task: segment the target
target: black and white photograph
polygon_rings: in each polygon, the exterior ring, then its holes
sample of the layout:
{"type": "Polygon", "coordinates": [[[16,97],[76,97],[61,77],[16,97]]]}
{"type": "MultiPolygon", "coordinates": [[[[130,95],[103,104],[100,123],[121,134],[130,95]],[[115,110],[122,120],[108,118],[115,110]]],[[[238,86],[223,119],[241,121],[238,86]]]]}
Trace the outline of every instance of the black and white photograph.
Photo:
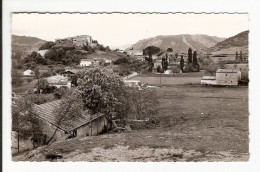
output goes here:
{"type": "Polygon", "coordinates": [[[3,9],[3,92],[2,104],[3,138],[3,163],[6,171],[81,171],[139,171],[136,167],[142,167],[140,171],[220,171],[252,171],[259,167],[257,162],[260,142],[259,127],[259,94],[257,82],[259,65],[257,43],[257,32],[260,25],[255,24],[256,12],[250,9],[254,3],[231,3],[218,7],[215,1],[204,6],[202,1],[189,3],[185,0],[181,2],[162,0],[163,8],[158,1],[149,8],[147,2],[140,1],[139,5],[127,1],[125,4],[116,0],[112,2],[84,2],[74,3],[65,1],[61,5],[59,0],[35,3],[29,1],[25,5],[15,0],[4,2],[6,8],[3,9]]]}
{"type": "Polygon", "coordinates": [[[248,74],[249,69],[248,64],[249,59],[248,50],[248,14],[242,14],[74,14],[66,14],[12,13],[12,37],[11,41],[12,49],[12,160],[19,161],[165,161],[248,161],[249,157],[248,88],[249,79],[248,74]]]}

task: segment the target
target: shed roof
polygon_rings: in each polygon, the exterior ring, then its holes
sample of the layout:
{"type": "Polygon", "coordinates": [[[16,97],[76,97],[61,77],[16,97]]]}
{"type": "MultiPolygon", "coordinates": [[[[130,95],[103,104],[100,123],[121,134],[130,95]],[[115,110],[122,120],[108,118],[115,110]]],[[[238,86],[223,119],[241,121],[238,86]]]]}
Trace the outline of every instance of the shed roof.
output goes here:
{"type": "Polygon", "coordinates": [[[237,73],[238,71],[237,70],[229,69],[219,69],[215,72],[218,73],[237,73]]]}
{"type": "Polygon", "coordinates": [[[203,80],[216,80],[216,77],[214,76],[204,76],[200,79],[203,80]]]}
{"type": "Polygon", "coordinates": [[[72,121],[70,121],[70,124],[72,125],[67,126],[63,124],[62,124],[58,126],[55,121],[56,121],[56,117],[54,112],[59,106],[61,102],[61,100],[56,100],[58,101],[54,101],[46,103],[39,105],[34,104],[32,107],[32,109],[33,113],[49,123],[64,131],[69,132],[74,130],[96,119],[104,115],[104,114],[99,113],[92,115],[91,116],[88,110],[82,111],[82,117],[79,117],[72,121]]]}

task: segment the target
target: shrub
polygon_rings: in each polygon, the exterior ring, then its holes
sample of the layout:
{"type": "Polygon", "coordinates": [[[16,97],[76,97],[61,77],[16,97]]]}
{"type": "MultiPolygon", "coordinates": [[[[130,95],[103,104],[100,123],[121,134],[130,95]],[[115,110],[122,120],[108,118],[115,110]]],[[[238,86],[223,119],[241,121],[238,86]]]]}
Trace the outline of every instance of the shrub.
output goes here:
{"type": "Polygon", "coordinates": [[[205,70],[205,72],[209,74],[214,75],[219,68],[220,67],[216,64],[213,64],[206,66],[204,70],[205,70]]]}
{"type": "Polygon", "coordinates": [[[171,68],[172,72],[175,73],[179,73],[181,69],[179,68],[181,67],[175,66],[171,68]]]}
{"type": "Polygon", "coordinates": [[[40,76],[44,78],[47,77],[51,76],[51,72],[45,72],[40,75],[40,76]]]}
{"type": "Polygon", "coordinates": [[[186,73],[191,72],[191,70],[192,64],[190,62],[189,64],[185,64],[183,72],[186,73]]]}

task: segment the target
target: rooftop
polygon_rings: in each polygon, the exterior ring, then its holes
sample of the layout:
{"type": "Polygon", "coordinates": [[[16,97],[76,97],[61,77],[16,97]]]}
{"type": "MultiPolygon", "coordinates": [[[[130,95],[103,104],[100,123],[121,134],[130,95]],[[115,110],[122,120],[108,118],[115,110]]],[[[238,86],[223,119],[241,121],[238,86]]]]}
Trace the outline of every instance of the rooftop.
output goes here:
{"type": "Polygon", "coordinates": [[[216,77],[214,76],[204,76],[200,79],[203,80],[216,80],[216,77]]]}
{"type": "Polygon", "coordinates": [[[82,117],[79,117],[72,121],[70,121],[70,124],[72,125],[67,126],[63,124],[62,124],[58,126],[56,124],[56,117],[54,111],[58,108],[60,103],[61,103],[61,100],[56,100],[58,101],[54,101],[46,103],[39,105],[34,104],[32,108],[33,113],[38,116],[44,120],[57,127],[64,131],[69,132],[82,126],[104,115],[104,114],[99,113],[91,116],[88,110],[82,111],[82,117]]]}
{"type": "Polygon", "coordinates": [[[229,69],[219,69],[215,72],[218,73],[237,73],[238,71],[237,70],[229,69]]]}

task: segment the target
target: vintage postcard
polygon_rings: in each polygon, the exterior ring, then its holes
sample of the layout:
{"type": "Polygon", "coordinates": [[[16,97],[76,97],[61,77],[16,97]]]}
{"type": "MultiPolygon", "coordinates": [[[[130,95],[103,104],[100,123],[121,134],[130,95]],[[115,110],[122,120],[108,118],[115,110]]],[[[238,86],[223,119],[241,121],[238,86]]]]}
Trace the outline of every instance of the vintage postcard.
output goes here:
{"type": "Polygon", "coordinates": [[[250,59],[248,53],[248,14],[122,14],[118,13],[106,14],[67,14],[12,13],[12,37],[11,41],[12,49],[12,145],[12,157],[13,161],[125,161],[153,162],[168,161],[249,161],[249,125],[248,96],[249,70],[248,63],[250,59]]]}
{"type": "Polygon", "coordinates": [[[35,11],[6,4],[4,19],[9,18],[4,29],[4,55],[3,76],[5,80],[4,87],[3,115],[4,127],[4,161],[7,171],[31,171],[35,169],[50,171],[62,170],[97,171],[103,167],[109,171],[113,171],[113,165],[118,166],[118,170],[128,171],[138,165],[151,172],[163,169],[170,171],[174,169],[178,171],[190,169],[200,171],[203,163],[212,172],[214,166],[221,165],[233,170],[237,168],[236,164],[241,165],[240,171],[250,169],[257,158],[257,119],[257,94],[254,90],[257,85],[254,78],[256,64],[256,42],[252,37],[256,38],[256,26],[252,27],[254,13],[249,10],[223,11],[194,12],[190,9],[181,11],[155,8],[138,10],[129,13],[126,9],[119,10],[98,8],[73,10],[66,7],[56,10],[49,5],[44,6],[36,5],[35,11]]]}

